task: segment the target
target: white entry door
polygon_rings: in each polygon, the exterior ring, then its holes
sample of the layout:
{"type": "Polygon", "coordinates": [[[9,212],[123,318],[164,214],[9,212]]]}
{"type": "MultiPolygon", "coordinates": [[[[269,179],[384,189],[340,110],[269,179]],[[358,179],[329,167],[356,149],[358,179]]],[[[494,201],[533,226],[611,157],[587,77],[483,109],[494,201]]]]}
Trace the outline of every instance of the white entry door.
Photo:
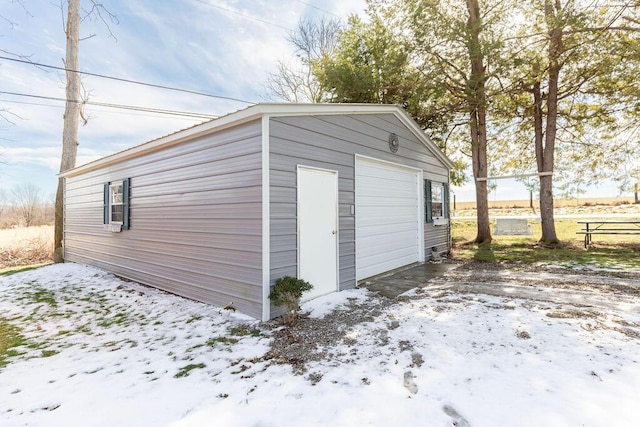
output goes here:
{"type": "Polygon", "coordinates": [[[298,166],[298,273],[299,278],[306,280],[313,285],[313,289],[302,297],[306,300],[338,290],[337,250],[338,228],[337,214],[338,200],[338,179],[336,171],[327,170],[298,166]]]}

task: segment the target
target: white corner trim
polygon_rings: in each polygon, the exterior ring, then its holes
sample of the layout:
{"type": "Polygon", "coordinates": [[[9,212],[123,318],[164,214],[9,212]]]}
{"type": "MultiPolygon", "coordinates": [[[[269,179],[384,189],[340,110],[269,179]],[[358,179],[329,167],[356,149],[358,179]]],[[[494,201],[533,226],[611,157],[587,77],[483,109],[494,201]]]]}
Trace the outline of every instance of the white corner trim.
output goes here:
{"type": "Polygon", "coordinates": [[[262,321],[266,321],[270,320],[271,315],[269,293],[270,295],[270,275],[271,271],[270,258],[270,190],[269,133],[270,132],[269,123],[270,118],[267,114],[262,117],[262,136],[261,147],[262,159],[261,163],[262,171],[262,321]]]}
{"type": "Polygon", "coordinates": [[[420,240],[419,251],[419,260],[424,263],[426,259],[425,236],[425,206],[424,175],[424,171],[420,170],[418,173],[417,189],[419,202],[418,211],[419,236],[420,240]]]}

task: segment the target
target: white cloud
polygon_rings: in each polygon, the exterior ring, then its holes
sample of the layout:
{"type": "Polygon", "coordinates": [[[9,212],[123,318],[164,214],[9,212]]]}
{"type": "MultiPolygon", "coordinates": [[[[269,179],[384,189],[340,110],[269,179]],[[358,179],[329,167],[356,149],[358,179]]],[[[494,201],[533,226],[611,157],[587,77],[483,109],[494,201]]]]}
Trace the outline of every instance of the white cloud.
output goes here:
{"type": "Polygon", "coordinates": [[[3,150],[2,154],[3,160],[7,162],[8,165],[12,165],[22,163],[30,163],[39,166],[45,166],[55,171],[59,168],[60,162],[60,149],[51,147],[42,148],[22,147],[10,147],[3,150]]]}
{"type": "MultiPolygon", "coordinates": [[[[84,20],[81,27],[81,36],[96,35],[80,42],[80,69],[90,72],[252,101],[260,102],[265,92],[264,83],[269,72],[274,70],[276,59],[290,56],[293,50],[286,40],[287,29],[294,29],[302,16],[332,16],[304,3],[308,3],[346,18],[346,14],[365,9],[365,0],[298,1],[204,0],[211,6],[195,0],[172,2],[114,0],[107,3],[108,10],[117,16],[119,24],[110,24],[114,39],[101,20],[84,20]]],[[[27,181],[34,176],[42,177],[42,185],[54,190],[57,180],[46,178],[58,168],[64,102],[0,95],[0,108],[7,108],[25,119],[0,129],[0,151],[8,164],[0,167],[3,178],[0,188],[10,181],[27,181]]],[[[78,163],[118,151],[195,124],[198,120],[90,106],[85,109],[90,117],[88,124],[80,128],[78,163]]],[[[3,16],[16,23],[12,29],[4,20],[0,25],[3,47],[13,52],[30,55],[30,60],[61,67],[65,44],[60,11],[56,2],[25,2],[29,15],[17,1],[3,5],[3,16]]],[[[131,84],[85,75],[83,83],[92,101],[221,115],[246,107],[242,103],[131,84]]],[[[0,79],[4,91],[64,98],[64,75],[62,71],[51,71],[0,59],[0,79]]]]}

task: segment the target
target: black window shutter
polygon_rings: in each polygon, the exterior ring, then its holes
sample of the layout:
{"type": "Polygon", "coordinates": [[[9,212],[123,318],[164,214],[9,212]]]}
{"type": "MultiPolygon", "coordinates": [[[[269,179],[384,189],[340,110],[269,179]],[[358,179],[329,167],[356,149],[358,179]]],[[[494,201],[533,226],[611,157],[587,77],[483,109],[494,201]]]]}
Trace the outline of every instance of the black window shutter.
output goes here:
{"type": "Polygon", "coordinates": [[[127,178],[123,180],[123,220],[122,229],[126,230],[130,228],[130,220],[129,216],[130,206],[130,190],[131,178],[127,178]]]}
{"type": "Polygon", "coordinates": [[[450,203],[449,197],[450,199],[449,188],[449,184],[444,182],[443,187],[443,196],[444,210],[443,210],[445,218],[450,218],[450,208],[449,201],[450,203]]]}
{"type": "Polygon", "coordinates": [[[110,187],[110,182],[108,182],[104,184],[103,202],[103,224],[109,224],[109,210],[110,190],[109,185],[110,187]]]}
{"type": "Polygon", "coordinates": [[[432,215],[432,211],[431,188],[431,180],[424,180],[425,203],[425,223],[429,223],[433,222],[432,215]]]}

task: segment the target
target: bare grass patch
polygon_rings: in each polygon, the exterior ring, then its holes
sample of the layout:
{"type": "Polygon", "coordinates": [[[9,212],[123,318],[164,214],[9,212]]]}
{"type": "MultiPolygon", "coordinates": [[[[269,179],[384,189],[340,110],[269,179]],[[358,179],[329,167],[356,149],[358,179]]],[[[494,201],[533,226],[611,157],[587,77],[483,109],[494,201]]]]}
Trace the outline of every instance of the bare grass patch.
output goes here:
{"type": "Polygon", "coordinates": [[[24,339],[20,333],[19,328],[9,323],[6,319],[0,318],[0,368],[6,365],[6,358],[17,355],[14,348],[24,344],[24,339]]]}

